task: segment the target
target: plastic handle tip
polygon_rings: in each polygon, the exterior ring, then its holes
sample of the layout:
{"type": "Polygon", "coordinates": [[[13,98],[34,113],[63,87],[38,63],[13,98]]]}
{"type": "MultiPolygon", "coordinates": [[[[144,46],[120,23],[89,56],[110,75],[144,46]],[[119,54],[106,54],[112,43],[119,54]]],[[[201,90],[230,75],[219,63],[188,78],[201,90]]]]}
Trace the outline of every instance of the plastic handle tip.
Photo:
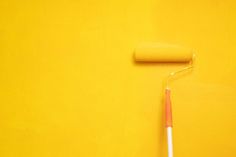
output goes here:
{"type": "Polygon", "coordinates": [[[165,114],[166,118],[166,127],[173,127],[172,120],[172,109],[171,104],[170,91],[171,93],[170,89],[166,89],[165,92],[165,112],[166,116],[165,114]]]}

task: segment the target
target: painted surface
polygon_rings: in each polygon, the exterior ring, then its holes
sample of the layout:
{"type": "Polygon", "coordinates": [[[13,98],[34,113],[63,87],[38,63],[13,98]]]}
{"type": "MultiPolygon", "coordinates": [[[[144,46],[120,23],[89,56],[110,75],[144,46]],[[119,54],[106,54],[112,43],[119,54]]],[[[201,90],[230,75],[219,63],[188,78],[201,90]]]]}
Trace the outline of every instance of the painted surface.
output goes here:
{"type": "Polygon", "coordinates": [[[197,0],[193,1],[185,0],[147,0],[143,1],[125,0],[114,1],[108,0],[62,0],[58,1],[0,0],[0,7],[0,95],[0,157],[7,157],[152,157],[161,157],[166,156],[166,139],[163,124],[163,108],[162,101],[163,81],[170,72],[185,65],[137,65],[132,60],[132,53],[135,46],[142,42],[161,42],[178,44],[198,49],[195,70],[172,83],[172,94],[174,126],[174,152],[176,157],[209,157],[236,156],[236,137],[236,71],[236,37],[236,3],[232,0],[197,0]]]}

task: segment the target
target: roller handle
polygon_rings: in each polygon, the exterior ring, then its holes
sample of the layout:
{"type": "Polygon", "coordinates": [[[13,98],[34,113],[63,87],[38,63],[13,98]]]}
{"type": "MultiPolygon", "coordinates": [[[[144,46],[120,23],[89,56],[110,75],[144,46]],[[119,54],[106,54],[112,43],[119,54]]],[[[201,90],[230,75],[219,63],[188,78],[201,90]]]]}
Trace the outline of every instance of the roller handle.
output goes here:
{"type": "Polygon", "coordinates": [[[170,89],[166,88],[165,93],[165,112],[166,120],[165,118],[166,122],[166,127],[173,127],[172,118],[172,111],[171,102],[170,93],[171,95],[170,91],[171,93],[170,89]]]}
{"type": "Polygon", "coordinates": [[[168,157],[173,157],[173,147],[172,132],[172,126],[173,128],[172,119],[172,110],[171,106],[170,89],[167,88],[165,92],[165,109],[166,123],[167,135],[167,139],[168,153],[168,157]]]}

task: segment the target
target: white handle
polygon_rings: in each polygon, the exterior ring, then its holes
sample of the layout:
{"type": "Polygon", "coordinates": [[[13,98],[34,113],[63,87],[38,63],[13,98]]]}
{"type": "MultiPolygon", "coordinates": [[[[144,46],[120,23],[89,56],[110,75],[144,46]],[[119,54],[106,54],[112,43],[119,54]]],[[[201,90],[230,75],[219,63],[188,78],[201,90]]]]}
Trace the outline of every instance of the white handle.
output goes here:
{"type": "Polygon", "coordinates": [[[168,157],[173,157],[173,149],[172,134],[172,127],[167,127],[167,138],[168,152],[168,157]]]}

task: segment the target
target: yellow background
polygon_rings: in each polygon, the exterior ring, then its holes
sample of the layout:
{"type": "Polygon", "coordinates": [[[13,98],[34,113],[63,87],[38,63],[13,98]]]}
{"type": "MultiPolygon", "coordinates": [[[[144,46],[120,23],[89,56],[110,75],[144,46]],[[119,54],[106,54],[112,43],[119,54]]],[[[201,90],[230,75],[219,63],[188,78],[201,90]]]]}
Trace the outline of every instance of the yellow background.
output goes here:
{"type": "Polygon", "coordinates": [[[162,101],[163,81],[169,72],[179,69],[185,65],[138,65],[133,62],[132,57],[133,50],[140,42],[161,42],[181,45],[197,49],[197,58],[194,71],[172,83],[172,94],[174,125],[174,152],[176,157],[228,157],[236,155],[236,128],[235,124],[236,118],[236,28],[236,5],[235,0],[116,0],[0,0],[0,123],[0,157],[162,157],[166,156],[166,139],[163,118],[163,106],[162,101]]]}

